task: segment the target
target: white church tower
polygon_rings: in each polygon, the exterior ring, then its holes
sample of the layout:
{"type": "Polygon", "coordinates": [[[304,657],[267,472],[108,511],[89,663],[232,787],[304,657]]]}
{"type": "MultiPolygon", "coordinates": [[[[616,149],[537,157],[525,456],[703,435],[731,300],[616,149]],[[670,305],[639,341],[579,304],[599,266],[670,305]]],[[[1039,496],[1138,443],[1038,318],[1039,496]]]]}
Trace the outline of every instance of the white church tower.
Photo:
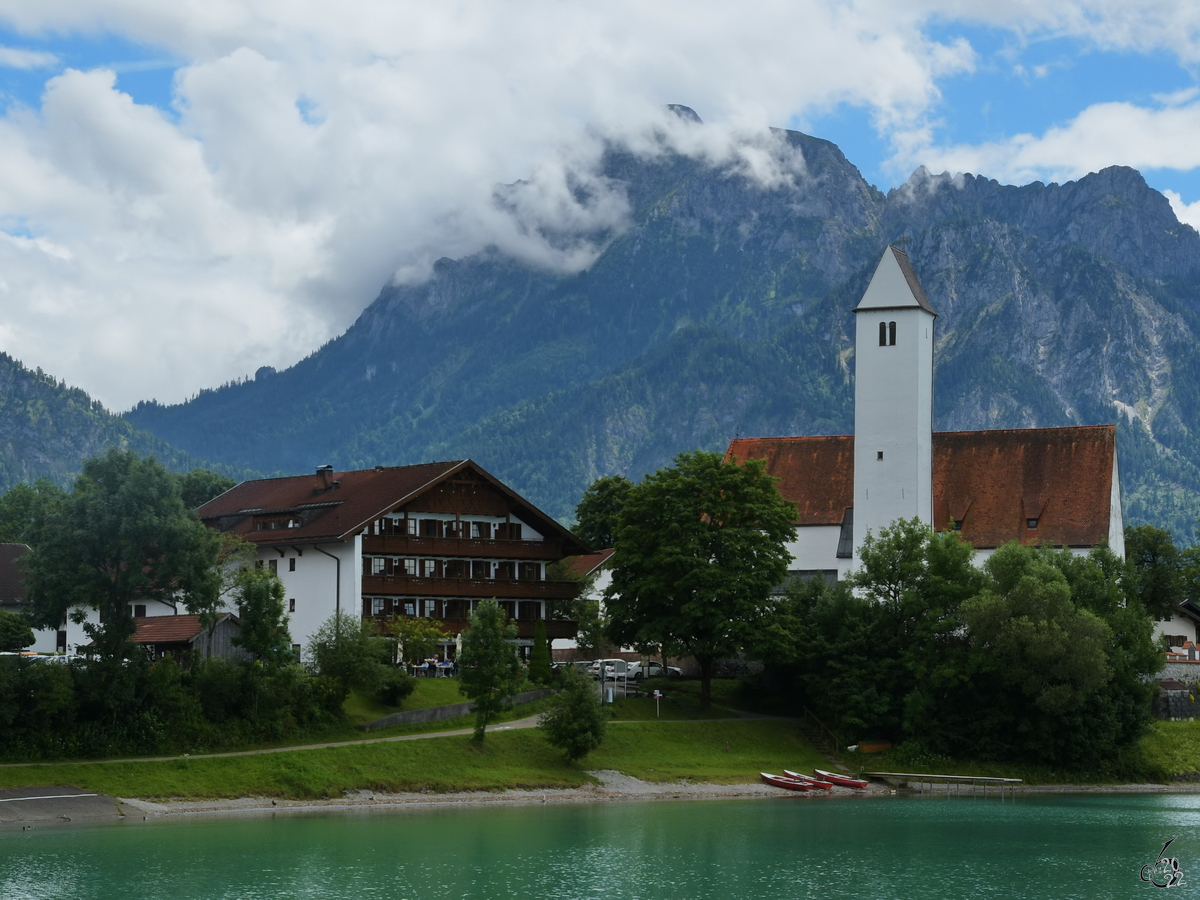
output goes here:
{"type": "Polygon", "coordinates": [[[855,559],[869,528],[874,534],[899,518],[918,518],[932,525],[933,492],[932,487],[933,359],[935,312],[931,306],[904,251],[890,245],[884,253],[864,295],[856,307],[854,453],[853,555],[855,559]]]}

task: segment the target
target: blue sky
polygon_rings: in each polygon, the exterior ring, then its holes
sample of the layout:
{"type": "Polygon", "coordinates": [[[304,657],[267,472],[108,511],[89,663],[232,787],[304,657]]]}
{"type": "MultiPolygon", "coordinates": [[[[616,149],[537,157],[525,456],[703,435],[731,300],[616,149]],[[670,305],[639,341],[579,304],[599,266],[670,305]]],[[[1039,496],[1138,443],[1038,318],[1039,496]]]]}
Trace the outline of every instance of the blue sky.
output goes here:
{"type": "Polygon", "coordinates": [[[796,127],[837,143],[870,181],[888,190],[917,168],[971,172],[1009,183],[1074,179],[1108,165],[1132,165],[1168,196],[1181,220],[1200,226],[1200,4],[1176,0],[781,0],[738,6],[717,0],[610,0],[603,4],[568,4],[553,0],[459,0],[452,5],[400,0],[351,0],[337,5],[304,0],[0,0],[0,349],[84,388],[117,410],[151,397],[173,402],[266,365],[287,366],[343,331],[390,280],[421,281],[440,256],[461,256],[491,245],[544,266],[568,270],[588,265],[596,248],[544,238],[621,224],[624,201],[598,180],[586,205],[570,189],[574,179],[589,178],[604,139],[650,148],[664,128],[675,148],[770,179],[787,175],[787,160],[761,161],[767,126],[796,127]],[[662,116],[669,101],[691,105],[707,122],[702,134],[680,129],[662,116]],[[527,183],[505,211],[493,202],[494,186],[519,180],[527,183]]]}

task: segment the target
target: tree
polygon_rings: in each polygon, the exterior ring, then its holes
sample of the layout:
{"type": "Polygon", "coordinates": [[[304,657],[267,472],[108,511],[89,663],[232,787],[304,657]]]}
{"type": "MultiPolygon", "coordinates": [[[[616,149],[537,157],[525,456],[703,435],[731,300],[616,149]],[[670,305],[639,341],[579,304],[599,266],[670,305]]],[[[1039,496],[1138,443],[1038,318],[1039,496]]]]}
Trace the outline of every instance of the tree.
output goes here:
{"type": "Polygon", "coordinates": [[[397,616],[388,622],[386,629],[397,641],[399,658],[410,663],[417,663],[430,657],[447,637],[447,633],[438,621],[430,618],[410,616],[397,616]]]}
{"type": "Polygon", "coordinates": [[[320,626],[310,639],[306,653],[311,666],[320,675],[331,679],[338,684],[343,698],[355,689],[373,693],[377,690],[385,673],[382,660],[388,649],[375,633],[372,622],[347,613],[340,613],[331,617],[320,626]]]}
{"type": "Polygon", "coordinates": [[[181,496],[186,507],[193,510],[214,498],[236,486],[237,482],[233,479],[202,468],[196,468],[185,475],[176,476],[179,480],[181,496]]]}
{"type": "Polygon", "coordinates": [[[235,602],[240,623],[240,633],[232,642],[255,656],[268,669],[276,668],[294,660],[287,622],[284,584],[272,570],[248,567],[241,570],[235,588],[235,602]]]}
{"type": "Polygon", "coordinates": [[[534,642],[531,652],[528,673],[529,678],[533,683],[542,685],[549,684],[552,678],[553,674],[549,644],[544,619],[538,618],[535,623],[534,642]]]}
{"type": "Polygon", "coordinates": [[[83,629],[92,639],[101,658],[109,661],[128,658],[132,648],[126,643],[135,631],[132,603],[152,599],[173,603],[181,600],[188,608],[212,605],[220,591],[220,578],[216,565],[221,541],[217,534],[203,525],[182,503],[178,482],[154,458],[142,458],[133,452],[110,449],[105,456],[86,460],[70,494],[43,507],[35,525],[31,552],[22,559],[26,570],[26,594],[32,605],[31,619],[36,627],[58,628],[70,610],[73,619],[83,622],[88,608],[98,611],[101,624],[86,622],[83,629]]]}
{"type": "Polygon", "coordinates": [[[519,686],[521,679],[521,668],[515,648],[516,626],[507,622],[504,614],[495,601],[481,601],[476,610],[471,613],[469,629],[463,634],[462,650],[458,660],[461,692],[474,702],[475,724],[473,740],[482,744],[487,725],[501,712],[509,707],[510,699],[519,686]]]}
{"type": "Polygon", "coordinates": [[[65,495],[61,488],[46,479],[39,479],[33,484],[17,484],[0,497],[0,543],[18,543],[35,544],[37,523],[43,520],[52,506],[63,501],[65,495]]]}
{"type": "Polygon", "coordinates": [[[620,515],[634,486],[632,482],[620,475],[600,477],[586,490],[575,511],[577,523],[573,531],[584,543],[597,550],[609,548],[615,545],[620,515]]]}
{"type": "Polygon", "coordinates": [[[785,580],[790,555],[785,544],[794,538],[795,507],[782,498],[762,461],[725,462],[718,453],[680,453],[673,466],[649,476],[630,491],[619,521],[612,582],[605,595],[611,638],[620,645],[662,648],[671,655],[683,653],[694,656],[701,669],[701,704],[706,707],[711,703],[711,679],[715,661],[739,653],[764,625],[775,605],[770,591],[785,580]]]}
{"type": "Polygon", "coordinates": [[[1151,525],[1126,526],[1125,533],[1126,559],[1134,576],[1137,596],[1148,613],[1158,620],[1169,620],[1185,596],[1183,559],[1169,532],[1151,525]]]}
{"type": "Polygon", "coordinates": [[[36,637],[27,619],[18,614],[0,610],[0,652],[16,652],[22,650],[35,642],[36,637]]]}
{"type": "Polygon", "coordinates": [[[574,762],[601,745],[605,738],[607,716],[591,680],[581,673],[573,669],[566,669],[563,674],[563,689],[552,698],[550,708],[539,718],[539,727],[551,745],[564,751],[569,761],[574,762]]]}

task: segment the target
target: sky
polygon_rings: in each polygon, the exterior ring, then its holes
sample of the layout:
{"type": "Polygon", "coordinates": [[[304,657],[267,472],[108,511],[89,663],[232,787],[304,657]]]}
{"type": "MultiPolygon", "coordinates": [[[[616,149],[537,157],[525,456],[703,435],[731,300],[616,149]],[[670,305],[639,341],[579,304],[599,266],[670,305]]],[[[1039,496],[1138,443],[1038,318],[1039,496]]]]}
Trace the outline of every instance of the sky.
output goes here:
{"type": "Polygon", "coordinates": [[[287,367],[344,331],[389,282],[421,283],[438,257],[461,257],[490,245],[547,268],[569,271],[588,266],[598,249],[582,235],[620,226],[629,214],[620,192],[594,173],[606,140],[649,154],[667,146],[770,183],[798,177],[804,161],[786,158],[768,128],[795,128],[837,143],[868,180],[885,190],[902,184],[915,168],[985,175],[1010,184],[1072,180],[1112,164],[1133,166],[1169,198],[1181,220],[1200,228],[1200,4],[1190,0],[763,0],[759,2],[498,0],[286,0],[0,0],[0,351],[86,390],[116,412],[148,398],[173,403],[266,366],[287,367]],[[690,105],[706,122],[699,130],[664,111],[669,103],[690,105]]]}

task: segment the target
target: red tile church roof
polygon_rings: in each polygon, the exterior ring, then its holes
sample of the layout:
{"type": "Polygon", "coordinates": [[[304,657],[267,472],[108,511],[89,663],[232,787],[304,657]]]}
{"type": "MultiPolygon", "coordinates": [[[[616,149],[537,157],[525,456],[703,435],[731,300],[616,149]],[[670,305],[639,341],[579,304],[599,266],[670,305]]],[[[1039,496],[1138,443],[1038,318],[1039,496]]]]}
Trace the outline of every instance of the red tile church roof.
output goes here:
{"type": "MultiPolygon", "coordinates": [[[[953,520],[962,520],[962,536],[978,548],[995,547],[1009,541],[1074,546],[1095,546],[1108,538],[1116,438],[1115,425],[1055,428],[934,433],[933,440],[934,524],[939,529],[950,528],[953,520]],[[1028,519],[1037,519],[1037,527],[1028,528],[1028,519]]],[[[737,439],[731,442],[726,457],[766,459],[768,473],[779,479],[782,496],[798,504],[798,525],[838,525],[845,507],[853,506],[853,436],[737,439]]]]}

